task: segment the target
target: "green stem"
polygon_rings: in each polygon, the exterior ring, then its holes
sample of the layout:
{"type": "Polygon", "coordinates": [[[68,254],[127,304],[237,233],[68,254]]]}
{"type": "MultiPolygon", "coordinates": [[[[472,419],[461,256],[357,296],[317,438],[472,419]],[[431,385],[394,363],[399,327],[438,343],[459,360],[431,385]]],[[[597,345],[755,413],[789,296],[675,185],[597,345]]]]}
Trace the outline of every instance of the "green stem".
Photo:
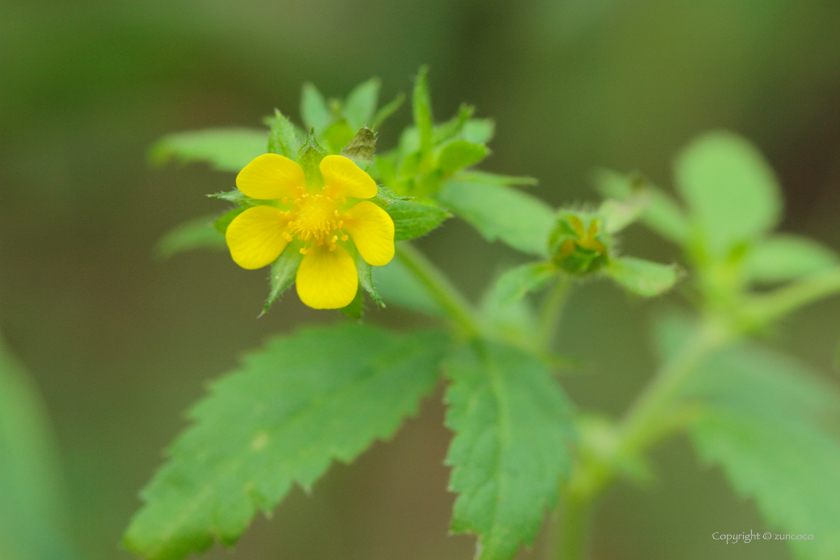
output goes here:
{"type": "Polygon", "coordinates": [[[396,245],[396,256],[425,288],[447,314],[453,322],[461,328],[468,337],[475,338],[479,337],[481,333],[481,326],[471,305],[466,299],[439,269],[432,264],[424,255],[408,243],[401,243],[396,245]]]}
{"type": "Polygon", "coordinates": [[[552,344],[556,337],[557,332],[562,316],[562,311],[569,294],[571,286],[571,278],[563,273],[554,282],[551,289],[542,301],[540,310],[538,347],[547,352],[550,352],[552,344]]]}
{"type": "Polygon", "coordinates": [[[801,307],[828,296],[840,292],[840,268],[808,277],[800,281],[762,295],[752,296],[744,312],[745,317],[754,324],[760,325],[781,317],[801,307]]]}
{"type": "Polygon", "coordinates": [[[578,494],[574,489],[570,488],[565,497],[563,506],[559,520],[559,544],[557,548],[557,560],[581,560],[587,557],[587,549],[592,503],[588,496],[578,494]]]}

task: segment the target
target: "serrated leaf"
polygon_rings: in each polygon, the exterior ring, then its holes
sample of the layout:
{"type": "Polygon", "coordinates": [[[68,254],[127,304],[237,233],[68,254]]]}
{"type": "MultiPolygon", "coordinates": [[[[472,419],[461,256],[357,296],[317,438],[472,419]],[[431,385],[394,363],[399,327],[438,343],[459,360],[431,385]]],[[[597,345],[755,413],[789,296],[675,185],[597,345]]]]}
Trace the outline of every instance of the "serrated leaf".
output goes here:
{"type": "Polygon", "coordinates": [[[745,256],[744,267],[745,273],[750,281],[761,283],[776,283],[789,281],[827,270],[840,265],[840,257],[831,249],[809,238],[790,234],[778,234],[760,242],[745,256]]]}
{"type": "Polygon", "coordinates": [[[449,177],[457,171],[471,166],[481,161],[487,156],[488,152],[487,148],[480,144],[476,144],[461,140],[457,140],[448,144],[442,149],[438,159],[438,165],[444,177],[449,177]]]}
{"type": "Polygon", "coordinates": [[[446,181],[437,195],[439,201],[473,226],[490,242],[499,239],[514,248],[529,254],[548,257],[548,238],[554,223],[554,212],[550,207],[540,200],[525,193],[506,187],[488,184],[454,181],[446,181]]]}
{"type": "Polygon", "coordinates": [[[780,189],[773,171],[761,153],[745,139],[728,132],[712,132],[699,137],[681,152],[675,163],[676,187],[691,209],[692,218],[709,251],[719,258],[726,256],[733,246],[757,239],[774,228],[780,219],[783,206],[780,189]]]}
{"type": "Polygon", "coordinates": [[[279,110],[275,109],[275,113],[272,117],[268,117],[264,123],[270,127],[268,146],[268,152],[278,154],[291,159],[295,159],[300,145],[298,141],[295,129],[293,125],[279,110]]]}
{"type": "Polygon", "coordinates": [[[268,135],[267,131],[241,128],[230,129],[210,129],[177,133],[165,136],[156,142],[151,148],[148,155],[149,161],[154,165],[161,165],[174,158],[182,163],[207,162],[215,170],[238,172],[256,157],[265,153],[268,145],[268,135]]]}
{"type": "Polygon", "coordinates": [[[379,93],[381,82],[378,78],[372,78],[355,87],[348,95],[344,107],[344,114],[351,128],[356,130],[364,126],[372,126],[374,121],[374,116],[378,103],[379,93]]]}
{"type": "Polygon", "coordinates": [[[341,150],[340,155],[356,160],[356,163],[369,164],[373,157],[375,149],[376,137],[374,131],[362,126],[350,141],[341,150]]]}
{"type": "Polygon", "coordinates": [[[445,462],[453,467],[449,489],[458,494],[454,507],[452,531],[456,533],[471,532],[479,536],[478,560],[507,560],[513,557],[521,544],[530,544],[536,536],[546,512],[557,504],[560,479],[568,476],[571,462],[568,447],[570,436],[573,430],[569,402],[545,365],[529,354],[504,346],[489,344],[479,348],[464,348],[447,362],[447,371],[452,383],[445,397],[449,407],[446,424],[455,434],[445,462]]]}
{"type": "Polygon", "coordinates": [[[387,304],[391,304],[434,317],[444,317],[445,313],[436,301],[429,295],[427,291],[396,257],[388,264],[382,267],[376,267],[372,274],[374,282],[378,292],[387,304]]]}
{"type": "Polygon", "coordinates": [[[70,560],[76,557],[65,534],[65,514],[55,447],[46,411],[35,386],[23,367],[7,349],[4,342],[0,337],[0,497],[0,558],[12,560],[70,560]]]}
{"type": "Polygon", "coordinates": [[[288,245],[277,259],[272,263],[269,280],[270,288],[270,292],[261,314],[265,314],[276,300],[281,297],[283,293],[291,287],[295,280],[297,271],[304,256],[300,252],[301,242],[293,242],[288,245]]]}
{"type": "Polygon", "coordinates": [[[240,369],[214,383],[208,396],[191,411],[192,426],[172,445],[168,460],[142,494],[145,505],[133,519],[124,539],[126,547],[148,560],[176,560],[210,547],[216,539],[226,544],[236,541],[259,509],[268,513],[296,482],[308,490],[323,475],[332,460],[351,462],[377,439],[391,438],[405,417],[415,413],[420,399],[433,389],[438,379],[439,361],[448,344],[447,335],[436,331],[396,334],[356,323],[307,330],[290,337],[275,337],[263,349],[246,356],[240,369]]]}
{"type": "Polygon", "coordinates": [[[219,218],[218,214],[194,219],[180,225],[166,233],[158,242],[155,247],[155,253],[158,258],[167,259],[179,253],[199,249],[226,249],[225,236],[213,225],[219,218]]]}
{"type": "Polygon", "coordinates": [[[414,123],[417,128],[419,136],[419,147],[423,152],[427,152],[432,147],[433,139],[433,123],[432,110],[427,78],[428,70],[427,66],[422,66],[418,72],[415,82],[412,100],[414,123]]]}
{"type": "Polygon", "coordinates": [[[509,305],[521,299],[531,292],[539,290],[546,286],[559,272],[558,268],[551,262],[535,262],[516,267],[507,271],[498,279],[496,291],[501,305],[509,305]]]}
{"type": "Polygon", "coordinates": [[[644,297],[654,297],[665,292],[674,286],[679,276],[679,271],[675,266],[662,264],[631,257],[621,257],[611,259],[605,270],[605,274],[631,292],[644,297]]]}
{"type": "Polygon", "coordinates": [[[387,211],[393,220],[395,227],[395,241],[410,240],[427,234],[436,228],[447,219],[451,217],[450,213],[435,204],[406,200],[400,200],[394,202],[387,207],[387,211]]]}
{"type": "Polygon", "coordinates": [[[300,112],[307,134],[313,127],[318,135],[322,135],[331,122],[333,117],[324,97],[314,84],[310,83],[305,83],[302,88],[300,112]]]}

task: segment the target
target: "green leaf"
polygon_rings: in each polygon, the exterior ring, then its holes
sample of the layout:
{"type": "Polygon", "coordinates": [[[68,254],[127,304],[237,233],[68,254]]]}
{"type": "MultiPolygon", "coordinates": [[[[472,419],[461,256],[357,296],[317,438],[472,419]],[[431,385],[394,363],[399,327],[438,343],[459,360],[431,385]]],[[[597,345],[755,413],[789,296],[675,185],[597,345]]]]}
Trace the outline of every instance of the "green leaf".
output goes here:
{"type": "Polygon", "coordinates": [[[164,235],[156,244],[155,253],[158,258],[167,259],[176,254],[197,249],[226,249],[225,236],[214,226],[214,222],[220,219],[217,214],[194,219],[178,226],[164,235]]]}
{"type": "Polygon", "coordinates": [[[405,95],[402,93],[398,93],[396,97],[390,102],[378,110],[375,115],[372,128],[377,131],[381,127],[382,123],[399,109],[405,101],[405,95]]]}
{"type": "Polygon", "coordinates": [[[475,144],[465,141],[458,140],[448,144],[442,149],[438,159],[438,166],[442,170],[444,177],[449,177],[457,171],[475,164],[481,161],[487,156],[488,152],[487,148],[480,144],[475,144]]]}
{"type": "Polygon", "coordinates": [[[333,459],[349,464],[377,439],[390,439],[406,416],[416,413],[419,401],[437,385],[440,360],[448,345],[447,335],[434,331],[399,334],[353,323],[307,330],[290,337],[274,337],[263,350],[247,355],[240,369],[212,384],[210,395],[191,411],[192,426],[172,445],[168,460],[142,494],[145,505],[134,518],[123,541],[128,549],[148,560],[176,560],[210,547],[216,539],[228,545],[236,541],[259,510],[269,512],[295,483],[308,490],[324,473],[333,459]]]}
{"type": "Polygon", "coordinates": [[[270,130],[268,144],[268,152],[278,154],[291,159],[295,159],[300,145],[293,125],[279,110],[275,109],[275,114],[265,120],[265,124],[269,126],[270,130]]]}
{"type": "Polygon", "coordinates": [[[502,186],[533,186],[539,184],[536,178],[525,176],[513,176],[503,175],[477,170],[463,171],[456,174],[454,178],[455,181],[464,182],[481,183],[502,186]]]}
{"type": "Polygon", "coordinates": [[[228,227],[233,220],[246,209],[243,208],[236,208],[231,210],[220,217],[213,222],[213,227],[221,234],[225,235],[228,227]]]}
{"type": "Polygon", "coordinates": [[[746,255],[744,265],[746,274],[749,280],[760,283],[777,283],[789,281],[837,267],[840,263],[837,253],[825,246],[809,238],[788,234],[779,234],[760,242],[746,255]]]}
{"type": "Polygon", "coordinates": [[[535,262],[519,266],[508,271],[500,277],[497,283],[497,291],[499,300],[502,305],[509,305],[521,299],[531,292],[537,291],[545,287],[559,272],[556,266],[550,262],[535,262]]]}
{"type": "Polygon", "coordinates": [[[383,300],[388,303],[434,317],[444,317],[445,313],[436,301],[429,295],[427,291],[396,257],[390,263],[383,267],[376,267],[373,273],[376,287],[383,300]]]}
{"type": "Polygon", "coordinates": [[[210,129],[178,133],[166,136],[156,142],[149,151],[148,158],[153,165],[161,165],[175,158],[182,163],[207,162],[215,170],[238,172],[256,157],[265,153],[268,145],[268,133],[261,130],[238,128],[229,129],[210,129]]]}
{"type": "Polygon", "coordinates": [[[449,407],[446,424],[455,434],[445,463],[453,467],[449,489],[458,494],[454,507],[452,531],[456,533],[473,532],[480,538],[477,560],[507,560],[512,558],[521,544],[530,544],[537,534],[546,511],[557,504],[560,479],[568,476],[571,464],[568,447],[572,428],[569,402],[545,365],[529,354],[504,346],[491,344],[482,347],[464,348],[446,364],[452,383],[445,397],[449,407]]]}
{"type": "Polygon", "coordinates": [[[439,201],[472,225],[490,242],[499,239],[514,248],[526,253],[544,257],[548,257],[548,238],[554,224],[554,213],[550,207],[540,200],[525,193],[501,186],[479,183],[446,181],[437,196],[439,201]]]}
{"type": "Polygon", "coordinates": [[[419,131],[420,147],[424,153],[431,149],[433,141],[433,122],[431,102],[427,79],[428,71],[428,67],[422,66],[419,70],[415,82],[412,100],[414,123],[419,131]]]}
{"type": "Polygon", "coordinates": [[[814,534],[812,541],[788,541],[798,558],[833,560],[840,557],[840,493],[840,440],[823,426],[837,425],[840,418],[840,401],[835,388],[827,385],[801,365],[782,355],[758,348],[743,346],[722,353],[709,360],[696,375],[696,383],[687,389],[688,396],[698,400],[700,411],[691,428],[692,439],[702,460],[707,463],[720,465],[732,485],[739,494],[754,498],[761,514],[771,525],[791,534],[814,534]]]}
{"type": "Polygon", "coordinates": [[[782,207],[781,191],[771,168],[760,152],[746,140],[728,132],[711,132],[698,138],[682,151],[675,164],[676,186],[691,209],[693,219],[709,251],[720,258],[726,255],[734,245],[755,240],[774,228],[781,217],[782,207]]]}
{"type": "Polygon", "coordinates": [[[454,137],[460,133],[466,123],[472,116],[476,108],[467,104],[462,104],[459,108],[458,114],[449,121],[440,125],[435,126],[434,133],[434,144],[440,144],[454,137]]]}
{"type": "Polygon", "coordinates": [[[611,260],[605,270],[606,274],[615,281],[631,292],[644,297],[654,297],[667,291],[674,286],[679,277],[679,271],[675,266],[661,264],[631,257],[621,257],[611,260]]]}
{"type": "Polygon", "coordinates": [[[329,152],[335,154],[340,153],[346,145],[352,141],[355,135],[354,130],[344,119],[339,119],[329,126],[323,133],[323,139],[329,149],[329,152]]]}
{"type": "Polygon", "coordinates": [[[365,127],[361,127],[352,139],[342,149],[339,154],[354,160],[358,164],[366,165],[370,163],[373,157],[375,149],[376,137],[374,131],[365,127]]]}
{"type": "Polygon", "coordinates": [[[364,312],[364,300],[362,290],[357,289],[356,293],[350,304],[340,309],[341,312],[350,318],[357,321],[361,320],[364,312]]]}
{"type": "Polygon", "coordinates": [[[211,198],[217,198],[237,205],[244,209],[255,206],[262,205],[264,201],[262,201],[245,196],[241,191],[237,190],[230,191],[206,195],[211,198]]]}
{"type": "Polygon", "coordinates": [[[420,202],[409,200],[400,200],[389,205],[386,210],[393,220],[395,227],[395,241],[410,240],[427,234],[436,228],[452,215],[434,203],[420,202]]]}
{"type": "Polygon", "coordinates": [[[462,139],[468,142],[479,144],[488,144],[493,137],[495,130],[495,122],[491,119],[471,119],[465,123],[461,133],[462,139]]]}
{"type": "Polygon", "coordinates": [[[687,240],[689,227],[688,218],[673,197],[648,183],[644,178],[637,174],[622,174],[609,170],[597,170],[593,176],[593,180],[597,191],[604,197],[610,197],[625,202],[629,202],[640,187],[647,193],[646,206],[642,212],[641,220],[650,228],[664,238],[681,245],[687,240]]]}
{"type": "Polygon", "coordinates": [[[269,279],[270,289],[269,295],[260,316],[266,313],[274,302],[294,283],[297,271],[304,256],[300,252],[301,242],[293,242],[288,245],[278,258],[272,263],[270,275],[269,279]]]}
{"type": "Polygon", "coordinates": [[[300,111],[302,120],[306,128],[307,134],[313,127],[318,135],[322,135],[332,121],[333,117],[324,97],[314,84],[310,83],[305,83],[302,88],[301,103],[300,111]]]}
{"type": "Polygon", "coordinates": [[[378,104],[379,92],[381,84],[379,78],[371,78],[371,79],[358,85],[348,94],[344,107],[344,113],[348,123],[352,129],[356,130],[364,126],[373,126],[374,120],[374,115],[378,104]]]}
{"type": "Polygon", "coordinates": [[[4,342],[0,338],[0,497],[0,558],[12,560],[69,560],[75,557],[64,531],[66,521],[55,447],[46,411],[36,388],[24,369],[6,348],[4,342]]]}

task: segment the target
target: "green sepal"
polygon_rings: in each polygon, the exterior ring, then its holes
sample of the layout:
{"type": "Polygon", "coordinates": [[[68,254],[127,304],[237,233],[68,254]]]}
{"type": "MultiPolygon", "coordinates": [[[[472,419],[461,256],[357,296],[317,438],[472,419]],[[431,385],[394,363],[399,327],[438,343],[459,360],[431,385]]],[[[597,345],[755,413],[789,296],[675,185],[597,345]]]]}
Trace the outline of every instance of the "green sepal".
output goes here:
{"type": "Polygon", "coordinates": [[[269,280],[270,288],[269,294],[260,316],[264,315],[275,301],[294,283],[297,271],[304,256],[299,252],[302,245],[298,240],[288,244],[279,257],[272,263],[269,280]]]}
{"type": "Polygon", "coordinates": [[[373,159],[376,141],[376,135],[374,131],[366,127],[361,127],[349,142],[341,149],[340,154],[351,159],[363,168],[367,167],[373,159]]]}
{"type": "Polygon", "coordinates": [[[363,294],[361,289],[357,289],[354,299],[346,306],[340,309],[342,313],[350,318],[358,321],[362,318],[364,311],[364,301],[363,294]]]}
{"type": "Polygon", "coordinates": [[[248,197],[238,190],[230,191],[206,195],[209,196],[207,197],[220,199],[237,205],[245,209],[255,206],[264,205],[266,202],[248,197]]]}
{"type": "Polygon", "coordinates": [[[275,115],[268,117],[263,121],[270,129],[268,143],[268,152],[278,154],[291,159],[295,159],[300,145],[297,138],[294,126],[278,109],[275,109],[275,115]]]}
{"type": "Polygon", "coordinates": [[[384,308],[386,305],[378,293],[372,277],[372,266],[364,260],[361,256],[357,254],[356,259],[356,267],[360,286],[367,292],[377,305],[384,308]]]}
{"type": "Polygon", "coordinates": [[[676,283],[679,278],[680,272],[676,266],[666,265],[632,257],[620,257],[612,259],[604,270],[605,274],[631,292],[644,297],[655,297],[671,289],[676,283]]]}
{"type": "Polygon", "coordinates": [[[471,166],[483,160],[488,154],[488,150],[484,145],[471,143],[463,140],[456,140],[446,145],[441,151],[438,157],[438,166],[441,171],[444,178],[452,176],[456,172],[460,170],[471,166]]]}
{"type": "Polygon", "coordinates": [[[319,188],[323,186],[324,182],[323,177],[320,171],[319,164],[328,154],[318,143],[315,138],[314,131],[311,131],[306,140],[299,150],[297,160],[304,172],[307,184],[311,188],[319,188]]]}
{"type": "Polygon", "coordinates": [[[519,266],[507,271],[498,279],[496,289],[500,303],[504,305],[509,305],[525,297],[528,293],[537,291],[545,287],[552,279],[556,277],[559,271],[556,265],[551,262],[535,262],[519,266]]]}
{"type": "Polygon", "coordinates": [[[226,232],[228,227],[233,220],[246,209],[242,208],[236,208],[226,213],[213,222],[213,226],[216,230],[224,235],[226,232]]]}

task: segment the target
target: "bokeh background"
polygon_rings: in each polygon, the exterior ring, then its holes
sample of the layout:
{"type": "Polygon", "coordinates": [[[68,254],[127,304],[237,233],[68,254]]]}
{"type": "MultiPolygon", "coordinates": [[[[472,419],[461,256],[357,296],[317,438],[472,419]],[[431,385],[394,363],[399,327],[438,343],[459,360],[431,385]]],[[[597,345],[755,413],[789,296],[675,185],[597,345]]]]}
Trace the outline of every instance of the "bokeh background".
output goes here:
{"type": "MultiPolygon", "coordinates": [[[[233,175],[213,173],[201,166],[149,169],[144,156],[152,141],[168,132],[214,126],[254,126],[275,107],[296,117],[302,81],[314,81],[327,95],[340,96],[371,75],[383,78],[383,99],[411,89],[411,76],[428,62],[436,117],[444,121],[465,100],[478,106],[478,115],[495,117],[498,133],[486,169],[540,178],[534,192],[554,204],[595,200],[587,177],[598,166],[642,171],[662,186],[669,186],[671,157],[694,135],[711,128],[728,127],[753,139],[768,156],[783,182],[789,210],[783,227],[840,248],[840,4],[834,0],[524,0],[516,2],[457,0],[164,1],[0,0],[0,330],[39,387],[55,434],[69,514],[69,533],[82,559],[129,559],[117,541],[139,503],[137,494],[161,460],[161,451],[184,426],[184,411],[203,394],[208,381],[236,366],[237,357],[275,332],[288,332],[303,323],[342,320],[336,313],[308,311],[292,296],[257,321],[267,289],[264,274],[239,270],[225,254],[196,252],[160,264],[152,257],[155,240],[178,223],[221,209],[204,194],[233,188],[233,175]]],[[[471,559],[473,538],[447,536],[451,502],[443,460],[450,435],[443,427],[439,392],[390,444],[378,444],[352,466],[336,465],[310,496],[296,489],[269,521],[259,519],[232,553],[216,549],[207,559],[471,559]]],[[[718,471],[699,467],[688,444],[677,440],[658,450],[658,479],[648,491],[620,485],[608,493],[597,514],[594,553],[596,559],[786,559],[789,553],[777,542],[727,546],[711,539],[713,531],[734,533],[765,528],[750,503],[732,494],[718,471]]],[[[608,284],[589,284],[573,297],[557,345],[588,362],[586,370],[563,381],[577,403],[612,414],[620,414],[656,366],[646,331],[656,310],[681,301],[678,294],[650,304],[630,300],[608,284]]],[[[469,228],[452,220],[420,245],[476,299],[496,271],[520,258],[502,246],[488,246],[469,228]]],[[[828,375],[840,332],[840,301],[833,300],[796,314],[771,340],[828,375]]],[[[623,238],[629,253],[667,261],[678,258],[673,248],[637,227],[623,238]]],[[[404,327],[419,321],[406,311],[373,312],[371,321],[404,327]]],[[[380,133],[381,146],[389,146],[410,116],[406,107],[380,133]]]]}

